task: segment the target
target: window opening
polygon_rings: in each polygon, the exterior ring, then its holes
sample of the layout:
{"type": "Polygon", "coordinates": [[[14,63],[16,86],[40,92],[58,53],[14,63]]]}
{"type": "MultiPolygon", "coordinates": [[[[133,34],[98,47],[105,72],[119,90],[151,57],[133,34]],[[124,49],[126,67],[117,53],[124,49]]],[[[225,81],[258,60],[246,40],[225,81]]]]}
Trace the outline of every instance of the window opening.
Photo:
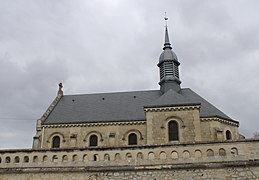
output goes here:
{"type": "Polygon", "coordinates": [[[52,140],[52,148],[60,148],[60,137],[58,136],[54,136],[52,140]]]}
{"type": "Polygon", "coordinates": [[[226,132],[226,138],[227,140],[231,140],[232,138],[231,132],[228,130],[226,132]]]}
{"type": "Polygon", "coordinates": [[[170,121],[168,125],[169,135],[169,141],[177,141],[179,140],[178,123],[175,121],[171,121],[171,123],[170,121]]]}
{"type": "Polygon", "coordinates": [[[128,145],[137,145],[137,135],[135,133],[131,133],[128,137],[128,145]]]}
{"type": "Polygon", "coordinates": [[[89,139],[89,146],[92,147],[93,147],[98,145],[98,137],[95,135],[91,135],[89,139]]]}

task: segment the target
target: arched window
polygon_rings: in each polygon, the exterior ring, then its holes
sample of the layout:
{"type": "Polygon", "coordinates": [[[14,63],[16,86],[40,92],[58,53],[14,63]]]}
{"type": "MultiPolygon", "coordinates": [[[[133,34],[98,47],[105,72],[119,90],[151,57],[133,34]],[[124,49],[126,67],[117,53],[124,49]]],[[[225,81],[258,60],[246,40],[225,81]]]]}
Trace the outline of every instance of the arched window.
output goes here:
{"type": "Polygon", "coordinates": [[[54,136],[52,139],[52,148],[59,148],[60,146],[60,137],[58,136],[54,136]]]}
{"type": "Polygon", "coordinates": [[[137,135],[135,133],[131,133],[130,135],[129,133],[128,140],[128,145],[137,145],[137,135]]]}
{"type": "Polygon", "coordinates": [[[93,147],[98,145],[98,137],[95,135],[91,135],[89,139],[89,146],[92,147],[93,147]]]}
{"type": "Polygon", "coordinates": [[[169,141],[177,141],[179,140],[178,127],[178,123],[175,121],[170,121],[168,125],[168,129],[169,133],[168,132],[169,136],[169,141]]]}
{"type": "Polygon", "coordinates": [[[231,140],[232,138],[231,132],[228,130],[226,132],[226,138],[227,140],[231,140]]]}

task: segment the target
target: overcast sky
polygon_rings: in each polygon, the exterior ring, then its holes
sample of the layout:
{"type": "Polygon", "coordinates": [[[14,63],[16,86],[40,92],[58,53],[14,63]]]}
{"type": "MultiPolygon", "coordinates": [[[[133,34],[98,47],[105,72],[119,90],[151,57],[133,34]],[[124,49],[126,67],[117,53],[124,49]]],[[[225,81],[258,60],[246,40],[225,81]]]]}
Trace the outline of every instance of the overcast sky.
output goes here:
{"type": "Polygon", "coordinates": [[[0,148],[30,148],[32,144],[32,138],[35,134],[35,124],[56,96],[59,82],[64,82],[64,94],[78,94],[87,93],[159,89],[159,75],[157,65],[159,56],[162,51],[164,39],[164,12],[166,11],[169,18],[168,27],[169,25],[170,40],[180,62],[180,76],[182,83],[182,87],[189,87],[213,104],[232,118],[240,122],[239,132],[250,138],[259,128],[259,0],[219,0],[215,1],[199,0],[161,0],[157,1],[143,0],[12,0],[0,0],[0,143],[0,148]]]}

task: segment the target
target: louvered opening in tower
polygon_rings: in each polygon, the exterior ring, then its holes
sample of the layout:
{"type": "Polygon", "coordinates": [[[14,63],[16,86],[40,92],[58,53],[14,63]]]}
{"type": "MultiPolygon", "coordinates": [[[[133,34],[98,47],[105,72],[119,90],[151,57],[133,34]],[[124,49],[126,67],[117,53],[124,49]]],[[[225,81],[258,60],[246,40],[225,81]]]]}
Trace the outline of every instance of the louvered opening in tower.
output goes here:
{"type": "Polygon", "coordinates": [[[165,65],[165,76],[168,77],[173,77],[174,76],[173,69],[173,64],[170,62],[166,62],[165,65]]]}

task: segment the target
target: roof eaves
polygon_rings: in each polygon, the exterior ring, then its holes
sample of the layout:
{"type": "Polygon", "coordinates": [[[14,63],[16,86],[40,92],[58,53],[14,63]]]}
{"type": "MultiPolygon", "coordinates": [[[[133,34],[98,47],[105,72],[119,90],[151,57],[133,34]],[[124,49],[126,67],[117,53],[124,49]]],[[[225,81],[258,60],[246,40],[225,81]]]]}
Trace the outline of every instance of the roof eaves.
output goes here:
{"type": "Polygon", "coordinates": [[[213,116],[201,116],[201,118],[217,118],[225,120],[236,124],[239,126],[239,122],[230,118],[227,118],[217,115],[213,116]]]}
{"type": "Polygon", "coordinates": [[[181,104],[170,104],[156,105],[150,105],[144,106],[144,110],[146,108],[155,108],[168,107],[172,107],[187,106],[199,106],[202,104],[200,103],[185,103],[181,104]]]}
{"type": "Polygon", "coordinates": [[[64,122],[60,123],[62,122],[56,122],[46,123],[43,125],[48,125],[63,124],[76,124],[91,123],[106,123],[121,122],[128,122],[135,121],[133,122],[142,121],[146,121],[146,119],[132,119],[128,120],[124,121],[126,120],[108,120],[102,121],[104,120],[98,121],[78,121],[68,122],[64,122]]]}

